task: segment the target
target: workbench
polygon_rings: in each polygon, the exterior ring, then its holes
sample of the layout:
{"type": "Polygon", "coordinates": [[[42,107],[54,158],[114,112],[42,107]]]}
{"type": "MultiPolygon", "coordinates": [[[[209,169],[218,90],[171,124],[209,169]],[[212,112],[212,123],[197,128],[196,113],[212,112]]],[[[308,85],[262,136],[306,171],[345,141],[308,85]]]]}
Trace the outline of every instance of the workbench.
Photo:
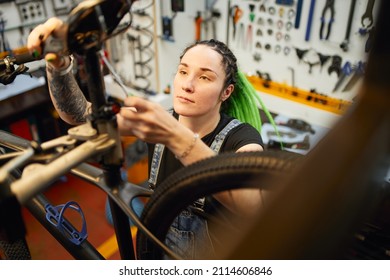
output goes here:
{"type": "Polygon", "coordinates": [[[3,125],[7,120],[22,114],[28,110],[35,108],[37,106],[50,101],[50,97],[48,91],[45,79],[43,76],[39,77],[24,75],[20,75],[16,77],[14,82],[8,85],[4,85],[0,84],[0,120],[3,125]]]}
{"type": "Polygon", "coordinates": [[[44,70],[38,70],[28,75],[18,75],[13,83],[6,85],[0,84],[0,129],[9,131],[27,139],[39,141],[45,141],[58,136],[66,131],[67,127],[53,112],[55,112],[53,105],[51,101],[46,81],[44,70]]]}

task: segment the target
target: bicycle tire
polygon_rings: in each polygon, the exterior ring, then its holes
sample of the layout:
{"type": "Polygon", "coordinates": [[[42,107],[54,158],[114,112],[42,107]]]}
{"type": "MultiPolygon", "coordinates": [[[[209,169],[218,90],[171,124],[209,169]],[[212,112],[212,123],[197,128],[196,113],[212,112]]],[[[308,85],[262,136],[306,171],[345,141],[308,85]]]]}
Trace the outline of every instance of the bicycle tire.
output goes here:
{"type": "MultiPolygon", "coordinates": [[[[151,196],[147,203],[141,216],[141,221],[159,240],[164,241],[171,223],[177,215],[194,201],[200,198],[222,191],[243,188],[257,188],[264,183],[266,184],[268,180],[273,180],[285,172],[290,171],[296,162],[303,155],[281,151],[265,151],[263,152],[233,153],[226,153],[200,161],[179,170],[166,179],[156,190],[151,196]]],[[[136,253],[138,259],[162,259],[164,252],[140,231],[138,231],[136,239],[136,253]]]]}
{"type": "Polygon", "coordinates": [[[2,240],[0,240],[0,260],[31,260],[31,255],[25,238],[21,238],[23,239],[19,239],[14,242],[10,242],[2,240]]]}

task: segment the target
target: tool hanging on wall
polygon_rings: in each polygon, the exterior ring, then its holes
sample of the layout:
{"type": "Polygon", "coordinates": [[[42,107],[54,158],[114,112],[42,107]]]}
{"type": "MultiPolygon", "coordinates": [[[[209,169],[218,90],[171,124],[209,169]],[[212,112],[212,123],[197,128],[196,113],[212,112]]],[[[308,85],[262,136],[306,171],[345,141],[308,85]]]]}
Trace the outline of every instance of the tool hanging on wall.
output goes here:
{"type": "MultiPolygon", "coordinates": [[[[178,11],[179,12],[184,12],[184,0],[171,0],[171,12],[173,13],[171,17],[166,16],[162,16],[162,39],[169,41],[174,41],[173,30],[173,20],[176,16],[178,11]]],[[[161,14],[164,14],[163,7],[163,5],[164,1],[161,1],[160,3],[161,14]]]]}
{"type": "Polygon", "coordinates": [[[162,23],[163,33],[162,37],[164,40],[171,41],[173,42],[174,40],[172,26],[172,20],[174,19],[166,16],[163,16],[162,19],[162,23]]]}
{"type": "Polygon", "coordinates": [[[359,30],[359,34],[363,35],[367,35],[368,33],[368,37],[365,46],[365,52],[367,53],[371,50],[371,46],[373,35],[375,32],[375,27],[372,25],[374,24],[373,17],[373,9],[375,2],[375,0],[368,0],[366,8],[364,13],[361,18],[361,22],[362,26],[359,30]]]}
{"type": "Polygon", "coordinates": [[[308,73],[311,74],[312,74],[312,70],[314,66],[319,65],[320,65],[321,62],[316,51],[314,49],[310,48],[307,52],[306,51],[303,57],[302,56],[302,61],[309,65],[309,69],[308,73]]]}
{"type": "Polygon", "coordinates": [[[251,4],[249,4],[249,11],[250,9],[249,18],[250,22],[253,23],[255,19],[255,15],[254,8],[255,10],[255,5],[251,4]]]}
{"type": "Polygon", "coordinates": [[[245,50],[248,46],[250,51],[252,49],[253,41],[253,33],[252,24],[248,24],[246,34],[245,42],[243,47],[244,47],[245,50]]]}
{"type": "Polygon", "coordinates": [[[317,0],[311,0],[309,12],[307,25],[306,30],[305,37],[305,41],[309,41],[310,40],[311,30],[313,18],[314,12],[316,1],[317,0]]]}
{"type": "Polygon", "coordinates": [[[301,16],[302,12],[303,0],[299,0],[297,1],[296,14],[295,19],[295,23],[294,25],[295,29],[299,29],[300,25],[301,16]]]}
{"type": "Polygon", "coordinates": [[[249,18],[249,25],[248,23],[246,34],[245,43],[244,47],[246,48],[248,45],[250,50],[252,49],[253,41],[253,25],[255,18],[255,12],[254,14],[255,5],[251,4],[249,4],[249,11],[250,9],[249,18]]]}
{"type": "Polygon", "coordinates": [[[216,24],[217,20],[221,17],[221,13],[216,9],[214,7],[217,1],[218,0],[206,0],[205,5],[205,10],[203,18],[201,25],[203,30],[204,30],[204,34],[203,39],[208,39],[212,38],[217,39],[217,35],[216,28],[217,28],[216,24]],[[209,26],[211,23],[211,35],[210,37],[209,30],[209,26]]]}
{"type": "Polygon", "coordinates": [[[237,47],[239,47],[240,41],[242,45],[241,46],[244,50],[245,48],[245,39],[244,37],[245,27],[243,22],[241,22],[239,26],[239,28],[236,40],[237,47]]]}
{"type": "Polygon", "coordinates": [[[352,72],[352,66],[350,62],[348,60],[344,65],[341,70],[341,73],[338,80],[335,85],[332,92],[334,93],[334,92],[338,91],[338,90],[344,82],[348,76],[350,76],[352,72]]]}
{"type": "Polygon", "coordinates": [[[350,8],[349,13],[347,25],[346,33],[344,41],[340,44],[341,49],[346,52],[349,50],[350,36],[353,20],[356,3],[356,0],[351,0],[350,8]]]}
{"type": "Polygon", "coordinates": [[[217,0],[206,0],[204,16],[201,23],[202,29],[204,30],[204,34],[201,39],[211,39],[209,38],[217,39],[217,33],[216,28],[217,28],[216,24],[217,20],[221,17],[221,13],[216,9],[214,7],[217,0]],[[211,23],[211,36],[210,36],[209,31],[209,26],[211,23]]]}
{"type": "Polygon", "coordinates": [[[320,30],[320,39],[323,40],[328,40],[330,36],[331,31],[334,20],[335,11],[334,6],[334,0],[326,0],[325,6],[324,7],[322,11],[321,21],[320,30]],[[326,17],[329,12],[330,16],[328,20],[326,17]],[[326,36],[324,33],[326,27],[326,36]]]}
{"type": "Polygon", "coordinates": [[[201,11],[197,11],[196,16],[194,20],[195,26],[195,41],[200,41],[200,40],[209,38],[209,24],[211,21],[212,29],[212,38],[216,38],[216,24],[215,20],[220,16],[219,12],[215,10],[213,12],[212,8],[216,1],[210,2],[211,1],[206,1],[206,5],[205,10],[206,17],[204,18],[201,11]],[[204,35],[202,35],[202,28],[204,31],[204,35]]]}
{"type": "Polygon", "coordinates": [[[375,27],[372,27],[368,32],[368,36],[365,46],[365,52],[367,53],[371,50],[373,38],[375,31],[375,27]]]}
{"type": "Polygon", "coordinates": [[[127,81],[128,85],[147,94],[155,94],[155,92],[150,89],[151,81],[149,77],[153,72],[151,64],[155,55],[154,51],[152,47],[154,40],[154,36],[151,30],[154,24],[154,19],[146,10],[151,7],[152,3],[150,6],[144,6],[139,9],[133,9],[133,22],[127,33],[126,33],[133,62],[133,69],[134,81],[127,81]]]}
{"type": "Polygon", "coordinates": [[[342,92],[345,92],[351,90],[357,82],[361,78],[364,76],[365,65],[366,63],[359,61],[355,67],[353,67],[353,72],[352,76],[343,89],[342,92]]]}
{"type": "Polygon", "coordinates": [[[5,27],[6,21],[3,19],[2,14],[0,11],[0,53],[3,52],[7,52],[11,50],[11,49],[5,35],[5,27]]]}
{"type": "Polygon", "coordinates": [[[230,15],[232,19],[233,27],[233,40],[235,40],[236,36],[237,28],[237,24],[238,22],[241,18],[243,14],[243,10],[237,5],[234,5],[231,9],[230,15]]]}
{"type": "Polygon", "coordinates": [[[294,0],[276,0],[276,1],[275,3],[279,5],[293,6],[292,5],[294,4],[294,0]]]}
{"type": "Polygon", "coordinates": [[[323,67],[330,58],[332,56],[328,55],[325,55],[321,53],[318,53],[319,58],[320,62],[320,72],[322,72],[323,67]]]}
{"type": "Polygon", "coordinates": [[[375,2],[375,0],[368,0],[365,12],[364,13],[361,18],[361,23],[363,27],[364,28],[368,29],[369,28],[373,25],[374,21],[373,20],[373,9],[375,2]]]}
{"type": "Polygon", "coordinates": [[[319,65],[321,62],[317,52],[313,49],[312,48],[303,50],[298,48],[295,48],[296,54],[300,63],[302,61],[305,63],[309,65],[309,74],[313,73],[312,72],[312,68],[316,65],[319,65]]]}
{"type": "Polygon", "coordinates": [[[211,13],[211,17],[212,33],[212,37],[215,39],[217,39],[218,35],[217,34],[217,28],[216,22],[221,18],[221,14],[218,10],[214,9],[212,9],[211,13]]]}
{"type": "Polygon", "coordinates": [[[201,32],[203,19],[200,11],[197,11],[197,14],[195,18],[195,41],[200,41],[201,39],[201,32]]]}
{"type": "Polygon", "coordinates": [[[303,57],[308,50],[304,50],[297,48],[295,48],[296,54],[298,58],[298,62],[301,62],[303,57]]]}
{"type": "Polygon", "coordinates": [[[341,70],[342,61],[342,57],[338,55],[333,55],[332,58],[331,64],[328,69],[328,74],[330,75],[334,72],[338,75],[336,76],[340,76],[341,70]]]}

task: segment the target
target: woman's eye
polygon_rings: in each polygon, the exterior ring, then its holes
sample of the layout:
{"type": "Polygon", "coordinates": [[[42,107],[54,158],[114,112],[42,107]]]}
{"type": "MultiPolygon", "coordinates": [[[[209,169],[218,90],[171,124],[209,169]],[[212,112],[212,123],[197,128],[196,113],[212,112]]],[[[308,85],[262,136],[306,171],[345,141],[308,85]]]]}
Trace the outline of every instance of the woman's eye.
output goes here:
{"type": "Polygon", "coordinates": [[[208,80],[210,79],[206,76],[200,76],[200,79],[207,80],[208,80]]]}

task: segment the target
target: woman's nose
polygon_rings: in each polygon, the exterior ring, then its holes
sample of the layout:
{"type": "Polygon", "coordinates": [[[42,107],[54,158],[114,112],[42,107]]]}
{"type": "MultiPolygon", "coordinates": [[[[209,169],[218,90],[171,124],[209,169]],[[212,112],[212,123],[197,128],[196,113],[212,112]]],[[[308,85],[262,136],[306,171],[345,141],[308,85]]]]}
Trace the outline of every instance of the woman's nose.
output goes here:
{"type": "Polygon", "coordinates": [[[183,81],[182,85],[182,89],[186,91],[187,92],[193,92],[194,90],[194,84],[193,79],[188,77],[184,80],[183,81]]]}

